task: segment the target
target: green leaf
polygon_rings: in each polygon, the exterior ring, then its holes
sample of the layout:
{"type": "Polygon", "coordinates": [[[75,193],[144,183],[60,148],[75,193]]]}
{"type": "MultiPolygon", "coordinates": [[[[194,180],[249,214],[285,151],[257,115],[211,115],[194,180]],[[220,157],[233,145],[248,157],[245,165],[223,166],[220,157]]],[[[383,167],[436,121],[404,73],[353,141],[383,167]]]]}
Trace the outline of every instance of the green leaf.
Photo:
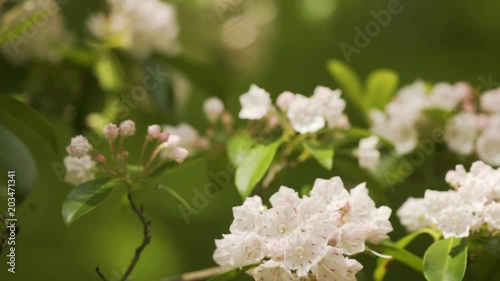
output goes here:
{"type": "Polygon", "coordinates": [[[15,171],[16,173],[14,190],[15,188],[15,197],[18,201],[17,204],[23,201],[31,189],[37,177],[38,173],[37,167],[34,159],[26,146],[17,136],[7,129],[0,125],[0,171],[3,178],[6,178],[0,184],[1,189],[0,194],[6,195],[9,193],[6,176],[8,171],[15,171]]]}
{"type": "Polygon", "coordinates": [[[459,281],[463,279],[465,272],[467,260],[467,252],[468,248],[466,239],[462,239],[453,237],[438,241],[432,244],[427,250],[424,256],[424,275],[428,281],[459,281]]]}
{"type": "Polygon", "coordinates": [[[264,176],[268,170],[273,160],[277,150],[284,140],[280,139],[268,145],[258,145],[249,151],[245,158],[237,169],[236,172],[235,179],[237,188],[243,199],[250,195],[257,184],[264,176]]]}
{"type": "Polygon", "coordinates": [[[399,83],[399,77],[397,73],[391,70],[387,69],[380,69],[374,71],[368,76],[366,84],[367,104],[368,108],[377,108],[383,110],[386,105],[391,99],[397,88],[399,83]]]}
{"type": "Polygon", "coordinates": [[[100,178],[95,180],[83,183],[75,187],[68,195],[62,206],[62,213],[64,221],[68,226],[82,216],[91,211],[95,208],[111,194],[112,188],[122,183],[120,179],[100,178]]]}
{"type": "Polygon", "coordinates": [[[310,153],[318,162],[320,164],[325,168],[328,170],[331,170],[333,166],[333,162],[334,150],[333,145],[330,144],[326,145],[317,141],[307,141],[303,142],[304,149],[310,153]]]}
{"type": "Polygon", "coordinates": [[[258,265],[247,265],[240,269],[238,268],[231,270],[211,278],[207,281],[225,281],[230,280],[243,275],[247,271],[257,266],[258,265]]]}
{"type": "Polygon", "coordinates": [[[56,134],[49,122],[40,114],[29,106],[17,100],[7,96],[0,96],[0,112],[3,114],[0,117],[0,123],[6,122],[10,123],[9,118],[13,118],[20,122],[25,126],[27,130],[32,130],[36,134],[44,141],[48,143],[55,153],[57,153],[57,147],[58,147],[56,134]]]}
{"type": "Polygon", "coordinates": [[[193,212],[193,209],[187,202],[184,198],[171,188],[159,182],[152,180],[144,180],[141,182],[149,182],[154,184],[158,189],[163,190],[167,192],[176,200],[184,206],[189,212],[193,212]]]}
{"type": "Polygon", "coordinates": [[[455,114],[451,111],[441,108],[428,108],[423,110],[423,113],[438,125],[443,126],[449,117],[455,114]]]}
{"type": "Polygon", "coordinates": [[[239,166],[243,161],[248,153],[251,149],[253,145],[253,140],[247,137],[243,136],[236,136],[228,140],[227,146],[227,150],[228,156],[230,160],[235,166],[239,166]]]}
{"type": "Polygon", "coordinates": [[[101,55],[98,59],[94,66],[94,72],[97,79],[101,88],[106,91],[113,92],[119,91],[122,86],[122,75],[119,63],[113,56],[109,55],[101,55]]]}
{"type": "Polygon", "coordinates": [[[364,105],[362,93],[362,86],[359,78],[353,70],[346,64],[338,60],[331,60],[327,62],[327,68],[331,75],[341,87],[343,91],[342,97],[347,101],[346,111],[353,125],[363,127],[367,127],[368,121],[366,109],[364,105]]]}
{"type": "Polygon", "coordinates": [[[354,127],[343,131],[340,131],[333,141],[333,146],[337,149],[345,147],[356,147],[361,139],[373,136],[378,136],[380,144],[386,147],[391,149],[394,147],[392,143],[383,137],[363,128],[354,127]]]}
{"type": "MultiPolygon", "coordinates": [[[[404,248],[408,246],[414,239],[422,234],[427,234],[433,237],[434,241],[438,240],[441,234],[434,230],[428,228],[424,228],[417,231],[409,234],[397,241],[394,245],[398,248],[404,250],[404,248]]],[[[377,263],[373,276],[375,281],[379,281],[383,280],[388,269],[389,263],[395,258],[394,255],[392,259],[378,258],[377,263]]]]}
{"type": "Polygon", "coordinates": [[[377,266],[374,272],[374,280],[383,280],[384,275],[385,277],[387,263],[393,259],[398,261],[408,266],[421,273],[423,272],[423,262],[421,258],[404,249],[400,247],[396,244],[390,241],[386,240],[377,245],[374,245],[369,247],[386,255],[392,256],[392,259],[378,259],[377,266]]]}

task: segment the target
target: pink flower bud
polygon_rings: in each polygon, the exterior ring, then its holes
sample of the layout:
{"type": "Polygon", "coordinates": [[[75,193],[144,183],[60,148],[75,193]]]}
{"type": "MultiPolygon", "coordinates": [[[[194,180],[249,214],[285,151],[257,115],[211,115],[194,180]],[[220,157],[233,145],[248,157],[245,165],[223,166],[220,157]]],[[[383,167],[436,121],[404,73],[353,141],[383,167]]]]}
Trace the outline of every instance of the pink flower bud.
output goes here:
{"type": "Polygon", "coordinates": [[[280,120],[277,116],[273,115],[269,116],[269,117],[267,121],[268,125],[270,128],[274,128],[278,126],[280,124],[280,120]]]}
{"type": "Polygon", "coordinates": [[[168,132],[165,131],[161,133],[159,137],[159,140],[163,142],[167,142],[168,139],[170,135],[168,132]]]}
{"type": "Polygon", "coordinates": [[[222,123],[227,126],[232,126],[234,121],[234,120],[232,116],[229,112],[224,112],[221,117],[222,123]]]}
{"type": "Polygon", "coordinates": [[[104,155],[100,154],[98,154],[96,158],[97,162],[100,163],[105,163],[106,161],[106,157],[105,159],[104,155]]]}
{"type": "Polygon", "coordinates": [[[81,157],[87,155],[92,149],[92,147],[88,141],[84,136],[80,135],[78,135],[71,139],[71,143],[66,148],[67,151],[71,156],[80,158],[81,157]]]}
{"type": "Polygon", "coordinates": [[[123,136],[131,136],[135,134],[136,130],[135,123],[131,120],[126,120],[120,123],[120,131],[123,136]]]}
{"type": "Polygon", "coordinates": [[[285,91],[278,96],[276,103],[278,107],[284,111],[288,108],[288,107],[293,101],[295,97],[296,96],[292,93],[288,91],[285,91]]]}
{"type": "Polygon", "coordinates": [[[148,137],[152,139],[159,138],[161,134],[161,127],[159,125],[155,124],[155,125],[148,126],[148,137]]]}
{"type": "Polygon", "coordinates": [[[187,150],[183,148],[177,147],[171,152],[169,156],[175,161],[178,163],[182,163],[184,161],[188,154],[188,152],[187,150]]]}
{"type": "Polygon", "coordinates": [[[201,149],[208,150],[210,147],[210,141],[209,139],[205,137],[202,137],[198,139],[196,143],[197,147],[201,149]]]}
{"type": "Polygon", "coordinates": [[[181,140],[180,136],[176,135],[170,134],[167,141],[166,140],[165,145],[169,148],[176,148],[178,147],[181,140]]]}
{"type": "Polygon", "coordinates": [[[109,140],[114,140],[118,137],[119,133],[119,129],[116,124],[110,123],[106,125],[103,130],[103,135],[109,140]]]}

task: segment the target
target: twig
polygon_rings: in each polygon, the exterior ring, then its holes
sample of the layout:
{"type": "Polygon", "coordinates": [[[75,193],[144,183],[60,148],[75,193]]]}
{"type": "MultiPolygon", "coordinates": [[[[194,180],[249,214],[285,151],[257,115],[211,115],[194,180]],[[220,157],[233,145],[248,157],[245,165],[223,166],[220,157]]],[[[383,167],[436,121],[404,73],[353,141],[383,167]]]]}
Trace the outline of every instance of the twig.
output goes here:
{"type": "Polygon", "coordinates": [[[99,267],[97,267],[95,268],[96,272],[100,278],[104,281],[108,281],[107,280],[105,277],[100,271],[99,267]]]}
{"type": "Polygon", "coordinates": [[[128,199],[133,210],[139,218],[143,226],[143,240],[140,246],[135,250],[135,254],[129,266],[124,274],[120,280],[121,281],[126,281],[128,277],[129,277],[140,258],[141,254],[145,248],[150,242],[151,238],[151,221],[146,218],[144,214],[144,208],[142,204],[139,209],[132,198],[132,189],[131,184],[127,183],[128,191],[128,199]]]}
{"type": "MultiPolygon", "coordinates": [[[[143,205],[137,206],[133,199],[132,194],[132,187],[130,182],[126,181],[127,189],[128,187],[128,192],[127,197],[129,201],[131,207],[140,220],[143,226],[143,240],[140,246],[136,248],[135,253],[127,269],[119,281],[126,281],[130,276],[140,258],[140,257],[146,246],[150,243],[151,237],[151,222],[144,214],[144,209],[143,205]]],[[[96,271],[99,276],[102,280],[106,281],[106,279],[100,271],[98,267],[96,267],[96,271]]]]}
{"type": "Polygon", "coordinates": [[[202,280],[207,279],[220,273],[221,273],[221,268],[219,267],[211,267],[213,268],[209,268],[192,272],[185,273],[180,276],[165,279],[162,281],[187,281],[202,280]]]}

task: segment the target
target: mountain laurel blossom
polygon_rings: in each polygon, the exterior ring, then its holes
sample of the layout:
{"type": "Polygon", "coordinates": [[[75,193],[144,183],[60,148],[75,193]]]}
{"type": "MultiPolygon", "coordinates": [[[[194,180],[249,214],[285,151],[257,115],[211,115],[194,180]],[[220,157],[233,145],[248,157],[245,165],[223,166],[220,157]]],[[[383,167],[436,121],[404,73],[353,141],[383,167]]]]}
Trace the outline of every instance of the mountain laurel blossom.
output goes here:
{"type": "Polygon", "coordinates": [[[360,167],[364,168],[370,171],[375,171],[378,166],[380,159],[380,152],[376,149],[380,139],[376,136],[372,136],[370,137],[361,139],[359,143],[358,147],[355,151],[355,154],[358,158],[358,162],[360,167]]]}
{"type": "Polygon", "coordinates": [[[402,224],[411,232],[426,227],[432,227],[440,230],[445,238],[454,237],[462,238],[467,237],[472,233],[485,232],[489,234],[500,230],[499,218],[500,202],[500,169],[495,169],[480,161],[476,161],[472,165],[468,173],[462,165],[457,165],[455,170],[449,171],[446,176],[446,180],[454,189],[447,191],[440,191],[426,190],[424,198],[410,198],[398,209],[397,214],[402,224]]]}
{"type": "Polygon", "coordinates": [[[224,111],[224,105],[222,101],[218,98],[216,97],[212,97],[207,99],[206,99],[203,104],[203,108],[205,115],[209,121],[213,123],[216,122],[224,111]]]}
{"type": "Polygon", "coordinates": [[[259,196],[248,197],[241,206],[233,208],[234,220],[230,227],[230,234],[224,234],[223,238],[215,241],[217,247],[213,256],[214,260],[224,269],[240,268],[247,265],[257,264],[257,267],[249,272],[256,280],[268,281],[281,280],[316,280],[320,281],[343,280],[356,280],[355,274],[362,269],[362,264],[348,256],[365,251],[365,242],[377,243],[386,238],[392,227],[388,219],[392,210],[384,206],[377,208],[370,197],[364,183],[359,185],[348,192],[339,176],[328,180],[320,179],[316,180],[309,196],[300,197],[293,189],[283,186],[270,198],[271,208],[264,206],[259,196]]]}
{"type": "Polygon", "coordinates": [[[252,84],[248,92],[240,96],[240,102],[242,106],[239,116],[241,119],[258,120],[266,116],[269,111],[271,107],[271,101],[270,94],[263,89],[257,86],[252,84]]]}

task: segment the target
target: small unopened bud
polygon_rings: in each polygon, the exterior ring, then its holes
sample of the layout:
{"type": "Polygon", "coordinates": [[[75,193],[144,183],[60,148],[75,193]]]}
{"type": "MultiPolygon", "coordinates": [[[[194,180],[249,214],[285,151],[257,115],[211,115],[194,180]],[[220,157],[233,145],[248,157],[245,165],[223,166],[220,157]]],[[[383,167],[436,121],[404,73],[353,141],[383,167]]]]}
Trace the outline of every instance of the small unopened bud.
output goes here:
{"type": "Polygon", "coordinates": [[[159,137],[159,140],[163,142],[166,142],[169,138],[170,134],[167,132],[165,131],[161,133],[159,137]]]}
{"type": "Polygon", "coordinates": [[[278,126],[280,124],[280,120],[277,116],[273,115],[269,116],[269,117],[267,121],[268,125],[270,128],[274,128],[278,126]]]}
{"type": "Polygon", "coordinates": [[[105,163],[106,161],[106,159],[104,155],[102,154],[97,154],[96,159],[98,163],[105,163]]]}
{"type": "Polygon", "coordinates": [[[159,125],[155,124],[155,125],[148,126],[148,137],[152,139],[159,138],[161,134],[161,127],[159,125]]]}
{"type": "Polygon", "coordinates": [[[117,157],[119,160],[123,160],[127,158],[128,158],[129,154],[128,151],[124,150],[126,151],[122,151],[121,153],[118,153],[117,157]]]}
{"type": "Polygon", "coordinates": [[[184,161],[188,154],[188,152],[187,150],[183,148],[177,147],[171,152],[169,156],[175,161],[178,163],[182,163],[184,161]]]}
{"type": "Polygon", "coordinates": [[[198,139],[196,143],[197,147],[204,150],[208,150],[210,147],[210,141],[209,139],[205,137],[202,137],[198,139]]]}
{"type": "Polygon", "coordinates": [[[109,140],[114,140],[118,137],[119,133],[119,129],[116,124],[110,123],[103,128],[103,136],[109,140]]]}
{"type": "Polygon", "coordinates": [[[124,136],[131,136],[135,134],[136,130],[135,123],[131,120],[126,120],[120,123],[120,133],[124,136]]]}
{"type": "Polygon", "coordinates": [[[221,119],[222,123],[226,126],[232,126],[234,122],[234,119],[232,115],[228,112],[224,112],[221,117],[221,119]]]}
{"type": "Polygon", "coordinates": [[[285,111],[288,107],[293,101],[295,97],[295,95],[287,90],[279,95],[276,101],[277,106],[282,110],[285,111]]]}
{"type": "Polygon", "coordinates": [[[347,116],[346,115],[342,115],[342,116],[338,122],[337,125],[338,128],[343,129],[349,129],[351,127],[350,122],[347,116]]]}
{"type": "Polygon", "coordinates": [[[224,105],[222,101],[219,98],[215,97],[211,97],[204,101],[203,108],[205,114],[207,118],[211,123],[215,122],[224,111],[224,105]]]}

